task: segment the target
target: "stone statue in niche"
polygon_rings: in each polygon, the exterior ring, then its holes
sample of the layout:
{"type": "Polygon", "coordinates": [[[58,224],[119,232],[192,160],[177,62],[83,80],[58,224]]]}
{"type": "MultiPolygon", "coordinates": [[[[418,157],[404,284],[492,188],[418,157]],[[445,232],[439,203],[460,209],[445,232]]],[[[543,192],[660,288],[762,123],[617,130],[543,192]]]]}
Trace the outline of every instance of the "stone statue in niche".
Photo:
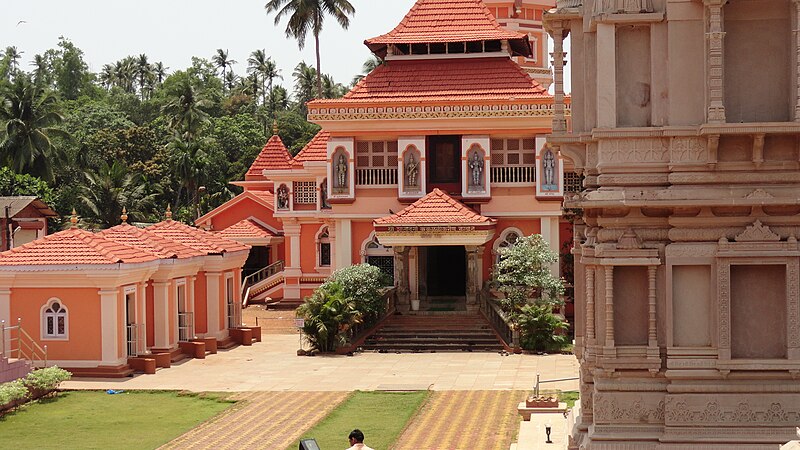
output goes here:
{"type": "Polygon", "coordinates": [[[472,185],[478,187],[483,186],[483,178],[484,162],[480,157],[479,152],[473,152],[473,158],[469,162],[469,168],[471,172],[472,178],[472,185]]]}
{"type": "Polygon", "coordinates": [[[338,159],[336,166],[337,187],[341,189],[347,189],[347,177],[348,169],[347,160],[344,154],[341,154],[338,159]]]}
{"type": "Polygon", "coordinates": [[[320,192],[321,202],[321,208],[324,209],[330,209],[331,207],[329,203],[328,202],[328,193],[327,180],[321,184],[320,192]]]}
{"type": "Polygon", "coordinates": [[[542,158],[544,181],[543,186],[549,190],[553,190],[557,189],[557,185],[555,176],[556,170],[556,164],[555,157],[552,151],[548,149],[545,152],[542,158]]]}
{"type": "Polygon", "coordinates": [[[285,185],[281,185],[278,189],[277,194],[277,205],[279,210],[285,210],[289,208],[289,194],[288,189],[285,185]]]}
{"type": "Polygon", "coordinates": [[[413,152],[409,158],[406,167],[407,187],[418,187],[418,169],[419,163],[415,159],[413,152]]]}

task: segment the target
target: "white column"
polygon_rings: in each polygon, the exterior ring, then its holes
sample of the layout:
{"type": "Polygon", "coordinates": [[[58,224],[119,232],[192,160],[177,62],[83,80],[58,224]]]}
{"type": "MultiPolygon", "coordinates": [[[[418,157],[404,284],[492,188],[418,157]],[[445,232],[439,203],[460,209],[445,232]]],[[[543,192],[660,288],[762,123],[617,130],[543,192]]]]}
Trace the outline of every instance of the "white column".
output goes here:
{"type": "Polygon", "coordinates": [[[136,322],[139,327],[137,331],[138,332],[137,339],[137,353],[141,354],[147,351],[147,303],[147,296],[146,283],[142,282],[137,285],[137,312],[138,318],[136,322]]]}
{"type": "Polygon", "coordinates": [[[196,276],[188,277],[186,295],[187,311],[192,313],[192,326],[190,334],[192,338],[196,337],[196,323],[195,325],[196,315],[193,313],[196,311],[196,307],[195,303],[196,299],[195,289],[195,285],[197,277],[196,276]]]}
{"type": "Polygon", "coordinates": [[[615,128],[617,115],[616,110],[616,69],[615,65],[616,57],[616,46],[615,39],[616,28],[615,24],[597,23],[597,46],[596,59],[599,63],[597,65],[597,123],[599,128],[615,128]]]}
{"type": "Polygon", "coordinates": [[[206,272],[207,288],[207,336],[220,337],[221,330],[220,323],[220,288],[222,280],[222,272],[206,272]]]}
{"type": "MultiPolygon", "coordinates": [[[[551,250],[558,255],[560,251],[560,234],[559,217],[542,217],[540,220],[541,234],[543,238],[549,245],[551,250]]],[[[558,260],[550,266],[551,272],[555,277],[560,277],[560,264],[558,260]]]]}
{"type": "MultiPolygon", "coordinates": [[[[0,288],[0,323],[6,326],[11,326],[10,300],[11,290],[7,288],[0,288]]],[[[0,348],[0,355],[5,353],[11,348],[7,338],[10,336],[0,336],[0,342],[3,343],[5,348],[0,348]]],[[[0,333],[4,332],[2,328],[0,328],[0,333]]]]}
{"type": "Polygon", "coordinates": [[[336,220],[336,231],[335,254],[334,266],[333,270],[344,268],[352,265],[352,221],[348,219],[336,220]]]}
{"type": "Polygon", "coordinates": [[[120,321],[118,313],[119,303],[119,292],[116,288],[112,290],[100,290],[101,317],[102,365],[117,365],[120,361],[120,330],[123,325],[120,321]]]}
{"type": "Polygon", "coordinates": [[[284,231],[285,237],[288,241],[289,259],[287,262],[286,269],[295,269],[299,271],[301,267],[300,254],[301,251],[300,240],[301,225],[296,223],[284,223],[284,231]]]}
{"type": "Polygon", "coordinates": [[[167,349],[171,349],[170,338],[170,325],[169,302],[169,291],[171,283],[167,281],[153,281],[154,311],[154,347],[161,350],[167,349]]]}

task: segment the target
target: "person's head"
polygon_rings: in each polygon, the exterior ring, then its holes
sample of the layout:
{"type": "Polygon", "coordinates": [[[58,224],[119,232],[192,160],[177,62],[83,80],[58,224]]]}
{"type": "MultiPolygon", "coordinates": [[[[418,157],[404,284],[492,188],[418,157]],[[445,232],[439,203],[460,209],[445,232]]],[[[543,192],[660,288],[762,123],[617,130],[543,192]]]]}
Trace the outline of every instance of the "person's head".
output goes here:
{"type": "Polygon", "coordinates": [[[349,435],[350,444],[353,445],[359,443],[363,443],[364,439],[364,435],[362,431],[358,429],[354,429],[349,435]]]}

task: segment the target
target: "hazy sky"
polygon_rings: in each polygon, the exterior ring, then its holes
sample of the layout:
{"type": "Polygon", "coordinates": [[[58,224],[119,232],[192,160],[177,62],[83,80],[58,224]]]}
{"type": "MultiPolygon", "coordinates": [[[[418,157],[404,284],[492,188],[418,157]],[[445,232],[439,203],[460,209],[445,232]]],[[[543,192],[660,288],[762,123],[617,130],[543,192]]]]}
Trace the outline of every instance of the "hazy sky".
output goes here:
{"type": "MultiPolygon", "coordinates": [[[[217,48],[228,49],[232,58],[239,62],[233,69],[240,75],[245,72],[247,57],[254,49],[263,48],[277,62],[284,78],[283,85],[290,87],[292,69],[302,60],[314,64],[313,37],[309,39],[304,50],[299,50],[296,41],[284,38],[285,21],[278,28],[264,10],[265,0],[137,0],[133,1],[103,0],[15,0],[7,2],[0,17],[0,49],[13,44],[24,53],[24,65],[27,71],[32,56],[56,46],[59,36],[66,36],[84,51],[86,60],[93,72],[98,72],[103,64],[114,62],[128,55],[148,54],[151,62],[161,61],[172,71],[188,67],[192,56],[211,58],[217,48]]],[[[348,84],[371,53],[363,44],[364,39],[388,32],[400,21],[413,4],[415,0],[350,0],[357,12],[348,31],[343,30],[332,18],[326,22],[321,38],[322,72],[332,74],[337,82],[348,84]]]]}

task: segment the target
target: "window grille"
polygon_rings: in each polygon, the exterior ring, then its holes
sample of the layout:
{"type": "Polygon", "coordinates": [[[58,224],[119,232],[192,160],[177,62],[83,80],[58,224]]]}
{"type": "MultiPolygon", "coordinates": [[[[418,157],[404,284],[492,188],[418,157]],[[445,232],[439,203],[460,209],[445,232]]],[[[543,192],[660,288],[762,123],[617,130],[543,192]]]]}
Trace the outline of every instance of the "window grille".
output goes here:
{"type": "Polygon", "coordinates": [[[294,182],[294,200],[295,204],[309,204],[316,205],[317,201],[317,192],[316,183],[313,181],[304,181],[300,182],[294,182]]]}
{"type": "Polygon", "coordinates": [[[496,184],[501,183],[531,183],[535,182],[535,153],[535,138],[512,138],[510,139],[491,139],[491,181],[496,184]]]}
{"type": "Polygon", "coordinates": [[[45,311],[44,313],[45,325],[45,330],[44,337],[50,337],[61,338],[66,337],[66,329],[67,311],[59,301],[53,301],[45,311]]]}
{"type": "Polygon", "coordinates": [[[564,172],[564,192],[570,192],[577,193],[583,191],[583,183],[584,177],[575,172],[564,172]]]}
{"type": "Polygon", "coordinates": [[[398,181],[398,146],[397,141],[360,141],[356,143],[356,185],[369,186],[392,185],[396,185],[398,181]]]}

